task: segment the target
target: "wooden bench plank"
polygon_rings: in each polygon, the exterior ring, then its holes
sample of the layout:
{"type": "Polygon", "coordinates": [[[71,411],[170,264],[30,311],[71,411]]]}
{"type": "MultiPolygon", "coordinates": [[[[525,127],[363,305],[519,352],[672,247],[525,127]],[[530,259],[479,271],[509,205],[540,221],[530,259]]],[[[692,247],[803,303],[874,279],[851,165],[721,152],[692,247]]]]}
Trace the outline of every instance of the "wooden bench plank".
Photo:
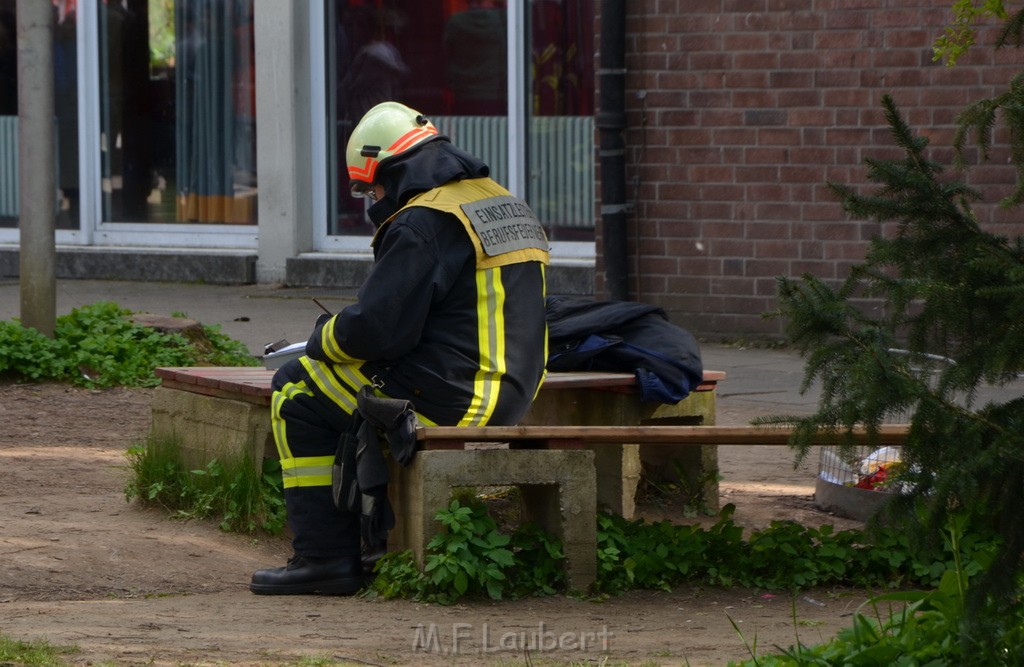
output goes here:
{"type": "MultiPolygon", "coordinates": [[[[635,390],[636,382],[636,375],[628,373],[598,372],[549,372],[546,377],[541,389],[566,389],[589,388],[624,389],[635,390]]],[[[714,390],[718,382],[724,380],[726,375],[724,371],[704,370],[702,381],[693,391],[710,391],[714,390]]]]}
{"type": "MultiPolygon", "coordinates": [[[[581,441],[590,444],[611,443],[693,445],[765,445],[774,446],[787,445],[793,432],[791,427],[673,426],[508,426],[462,427],[429,426],[416,428],[417,439],[428,450],[434,440],[444,442],[447,449],[457,443],[536,441],[546,442],[549,448],[557,448],[563,440],[569,449],[581,441]]],[[[873,443],[880,445],[901,445],[905,439],[909,428],[908,424],[887,424],[881,426],[873,443]]],[[[820,444],[838,444],[846,436],[845,432],[824,432],[820,433],[820,444]]],[[[865,428],[857,428],[851,434],[856,444],[869,443],[869,434],[865,428]]]]}
{"type": "MultiPolygon", "coordinates": [[[[164,386],[199,393],[208,393],[202,388],[215,388],[222,392],[214,395],[225,397],[232,392],[248,396],[271,396],[270,384],[275,371],[257,367],[161,367],[155,369],[155,375],[162,380],[164,386]]],[[[636,375],[629,373],[592,372],[554,372],[547,374],[541,390],[586,389],[606,389],[610,391],[623,391],[631,393],[636,391],[636,375]]],[[[695,388],[695,392],[714,391],[718,382],[724,380],[726,374],[721,371],[706,370],[704,374],[702,383],[695,388]]]]}

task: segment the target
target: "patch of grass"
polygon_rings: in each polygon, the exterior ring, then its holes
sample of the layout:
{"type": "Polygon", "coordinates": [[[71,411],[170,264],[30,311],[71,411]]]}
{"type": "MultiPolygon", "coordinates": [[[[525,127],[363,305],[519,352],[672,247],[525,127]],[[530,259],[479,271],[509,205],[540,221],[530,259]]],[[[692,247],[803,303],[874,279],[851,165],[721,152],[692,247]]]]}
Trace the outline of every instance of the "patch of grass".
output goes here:
{"type": "Polygon", "coordinates": [[[281,534],[286,521],[279,461],[270,459],[264,460],[260,471],[248,454],[233,460],[213,458],[203,469],[191,469],[185,461],[180,443],[172,440],[152,440],[132,447],[126,453],[132,475],[124,488],[126,501],[136,500],[144,505],[161,507],[184,519],[216,519],[223,530],[248,534],[255,533],[281,534]]]}
{"type": "Polygon", "coordinates": [[[16,640],[0,633],[0,664],[7,665],[16,665],[28,667],[47,667],[64,665],[68,663],[62,657],[76,654],[80,652],[79,648],[72,646],[61,646],[38,640],[30,641],[16,640]]]}

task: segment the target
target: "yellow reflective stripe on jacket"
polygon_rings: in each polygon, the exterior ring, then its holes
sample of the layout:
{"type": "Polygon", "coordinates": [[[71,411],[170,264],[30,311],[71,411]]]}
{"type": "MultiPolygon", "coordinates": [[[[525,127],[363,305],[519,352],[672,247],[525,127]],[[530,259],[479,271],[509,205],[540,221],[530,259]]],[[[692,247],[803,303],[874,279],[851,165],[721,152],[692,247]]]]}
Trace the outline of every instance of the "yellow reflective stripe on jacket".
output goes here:
{"type": "Polygon", "coordinates": [[[343,350],[337,340],[334,334],[334,326],[337,315],[335,315],[325,324],[321,330],[320,341],[322,350],[330,360],[339,363],[359,363],[365,360],[358,359],[350,355],[343,350]]]}
{"type": "MultiPolygon", "coordinates": [[[[542,359],[548,359],[549,355],[549,340],[548,329],[545,325],[543,348],[544,348],[542,359]]],[[[533,399],[536,400],[546,378],[547,373],[547,369],[543,367],[540,381],[537,385],[534,392],[533,399]]],[[[546,298],[547,291],[546,280],[546,269],[542,264],[541,269],[541,277],[543,288],[543,294],[546,298]]]]}
{"type": "Polygon", "coordinates": [[[373,385],[373,381],[361,372],[361,366],[354,364],[347,364],[335,364],[330,367],[348,386],[358,392],[358,389],[366,385],[373,385]]]}
{"type": "Polygon", "coordinates": [[[502,378],[507,368],[505,344],[505,331],[504,310],[505,292],[501,277],[501,268],[480,270],[476,271],[478,347],[480,351],[479,369],[474,380],[474,397],[459,425],[464,426],[486,425],[492,415],[498,400],[502,378]]]}
{"type": "Polygon", "coordinates": [[[284,488],[323,486],[332,486],[332,469],[335,457],[331,455],[329,456],[288,458],[281,460],[282,476],[284,488]]]}

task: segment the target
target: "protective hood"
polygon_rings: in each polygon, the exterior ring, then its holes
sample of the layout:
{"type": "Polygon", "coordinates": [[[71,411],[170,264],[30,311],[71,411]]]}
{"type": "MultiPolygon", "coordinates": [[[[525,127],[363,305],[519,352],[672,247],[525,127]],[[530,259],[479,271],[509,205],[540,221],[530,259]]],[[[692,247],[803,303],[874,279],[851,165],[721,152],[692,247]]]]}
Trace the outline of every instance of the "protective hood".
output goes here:
{"type": "Polygon", "coordinates": [[[442,137],[429,142],[408,155],[383,164],[377,180],[384,188],[386,196],[367,210],[372,223],[379,226],[414,196],[449,182],[488,176],[490,172],[489,166],[474,156],[456,147],[442,137]]]}

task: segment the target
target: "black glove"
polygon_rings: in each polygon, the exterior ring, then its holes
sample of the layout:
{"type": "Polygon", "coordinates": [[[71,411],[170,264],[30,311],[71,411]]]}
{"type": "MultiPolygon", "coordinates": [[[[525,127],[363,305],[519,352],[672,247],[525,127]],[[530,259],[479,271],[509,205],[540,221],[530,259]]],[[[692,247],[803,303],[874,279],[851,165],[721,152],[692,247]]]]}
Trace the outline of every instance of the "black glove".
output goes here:
{"type": "Polygon", "coordinates": [[[341,511],[360,511],[360,491],[357,479],[357,453],[359,445],[358,437],[355,432],[341,434],[332,469],[332,495],[335,506],[341,511]]]}

